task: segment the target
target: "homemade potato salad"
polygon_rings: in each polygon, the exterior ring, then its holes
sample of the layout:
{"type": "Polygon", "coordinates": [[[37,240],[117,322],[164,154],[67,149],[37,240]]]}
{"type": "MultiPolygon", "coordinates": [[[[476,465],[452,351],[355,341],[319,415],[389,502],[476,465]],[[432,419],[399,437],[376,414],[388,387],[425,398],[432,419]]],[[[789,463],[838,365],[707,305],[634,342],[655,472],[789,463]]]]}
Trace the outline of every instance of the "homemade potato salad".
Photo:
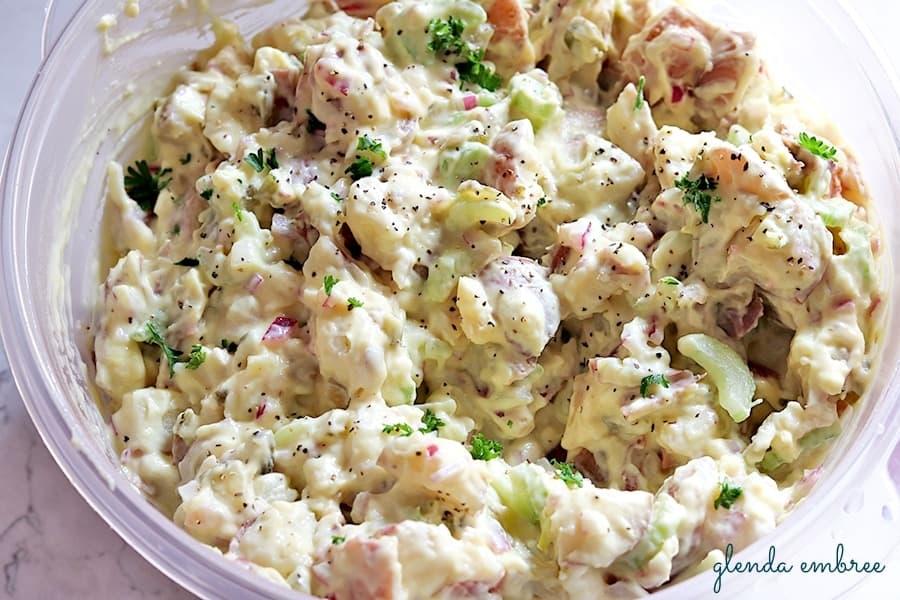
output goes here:
{"type": "Polygon", "coordinates": [[[647,0],[329,0],[246,41],[231,22],[213,21],[216,42],[177,75],[169,94],[157,100],[143,153],[108,167],[107,242],[115,259],[103,285],[94,329],[95,377],[124,468],[146,497],[193,537],[281,585],[330,599],[523,598],[633,598],[710,567],[729,543],[737,550],[772,531],[813,486],[824,454],[871,379],[885,297],[879,234],[856,161],[833,128],[771,80],[751,34],[723,28],[677,4],[647,0]]]}

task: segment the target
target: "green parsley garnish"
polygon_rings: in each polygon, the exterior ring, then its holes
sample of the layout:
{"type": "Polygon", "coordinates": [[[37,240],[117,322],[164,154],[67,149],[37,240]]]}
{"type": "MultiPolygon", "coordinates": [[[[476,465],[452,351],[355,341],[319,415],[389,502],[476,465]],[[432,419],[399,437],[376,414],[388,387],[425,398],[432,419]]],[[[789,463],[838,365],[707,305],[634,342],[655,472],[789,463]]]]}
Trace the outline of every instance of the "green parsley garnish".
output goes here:
{"type": "Polygon", "coordinates": [[[680,285],[681,283],[677,278],[670,276],[666,276],[662,278],[661,277],[660,282],[665,284],[668,285],[680,285]]]}
{"type": "Polygon", "coordinates": [[[345,170],[345,173],[349,174],[354,182],[364,177],[370,176],[373,172],[373,163],[369,158],[363,157],[357,157],[355,161],[345,170]]]}
{"type": "Polygon", "coordinates": [[[199,193],[201,197],[208,202],[211,198],[213,194],[213,190],[212,188],[208,188],[199,193]]]}
{"type": "Polygon", "coordinates": [[[407,424],[403,423],[395,423],[397,424],[385,425],[382,431],[389,434],[398,433],[405,437],[413,435],[413,430],[411,426],[407,424]]]}
{"type": "Polygon", "coordinates": [[[634,106],[634,110],[639,110],[643,106],[644,100],[644,90],[646,82],[645,76],[641,75],[638,80],[637,89],[637,95],[634,106]]]}
{"type": "Polygon", "coordinates": [[[332,544],[335,545],[345,542],[346,538],[343,536],[332,536],[332,544]]]}
{"type": "Polygon", "coordinates": [[[669,382],[663,374],[653,374],[643,377],[640,383],[640,392],[642,397],[647,397],[649,390],[652,385],[660,385],[666,388],[669,388],[669,382]]]}
{"type": "Polygon", "coordinates": [[[799,145],[815,155],[827,160],[837,162],[836,155],[838,150],[833,146],[831,146],[824,141],[818,139],[814,136],[811,136],[804,132],[801,132],[798,137],[798,141],[799,145]]]}
{"type": "Polygon", "coordinates": [[[555,469],[555,473],[556,477],[563,481],[569,488],[578,487],[582,487],[584,478],[582,474],[571,464],[566,462],[562,462],[555,459],[551,459],[551,463],[555,469]]]}
{"type": "Polygon", "coordinates": [[[146,336],[145,343],[155,345],[159,347],[165,356],[169,367],[170,377],[174,377],[174,366],[183,353],[180,351],[167,345],[157,323],[153,321],[148,321],[146,325],[146,336]]]}
{"type": "Polygon", "coordinates": [[[176,223],[173,228],[172,231],[172,236],[176,236],[180,235],[180,233],[181,229],[180,224],[176,223]]]}
{"type": "Polygon", "coordinates": [[[352,310],[354,308],[361,308],[364,304],[363,302],[354,297],[350,297],[348,300],[348,310],[352,310]]]}
{"type": "Polygon", "coordinates": [[[491,68],[483,64],[484,50],[471,47],[462,37],[466,24],[460,19],[451,16],[444,20],[436,19],[429,21],[427,33],[432,37],[427,46],[428,50],[434,53],[443,53],[456,56],[460,59],[455,64],[462,82],[467,82],[478,85],[486,90],[493,91],[499,87],[502,81],[491,68]]]}
{"type": "Polygon", "coordinates": [[[691,181],[686,173],[683,177],[675,181],[675,186],[683,192],[683,201],[686,206],[692,206],[698,212],[703,223],[708,223],[708,218],[709,212],[712,202],[717,202],[722,199],[717,195],[712,195],[706,192],[715,190],[717,186],[716,181],[702,174],[698,179],[691,181]]]}
{"type": "Polygon", "coordinates": [[[368,135],[364,135],[358,138],[357,150],[361,152],[369,152],[383,159],[387,158],[387,154],[383,148],[382,143],[378,140],[374,140],[368,137],[368,135]]]}
{"type": "Polygon", "coordinates": [[[536,208],[540,208],[548,203],[546,197],[542,197],[537,201],[536,206],[536,208]]]}
{"type": "Polygon", "coordinates": [[[277,169],[279,165],[276,156],[276,152],[275,148],[271,148],[266,154],[261,147],[257,149],[256,153],[249,153],[243,160],[252,167],[257,173],[261,173],[267,169],[277,169]]]}
{"type": "Polygon", "coordinates": [[[171,169],[167,168],[160,170],[154,174],[145,160],[138,160],[134,166],[127,167],[127,173],[124,177],[124,186],[129,197],[133,200],[145,211],[153,210],[160,192],[169,185],[171,179],[162,180],[165,175],[171,173],[171,169]]]}
{"type": "Polygon", "coordinates": [[[196,344],[192,346],[186,366],[188,369],[195,370],[206,360],[206,352],[202,346],[196,344]]]}
{"type": "Polygon", "coordinates": [[[441,419],[430,409],[427,408],[422,418],[423,427],[419,428],[419,431],[423,433],[436,432],[441,427],[445,426],[447,424],[441,419]]]}
{"type": "Polygon", "coordinates": [[[236,342],[230,341],[226,339],[222,339],[220,343],[221,348],[225,349],[231,354],[235,353],[238,348],[238,344],[236,342]]]}
{"type": "Polygon", "coordinates": [[[719,496],[715,499],[714,504],[715,509],[722,507],[726,509],[730,509],[735,501],[742,495],[742,489],[726,479],[720,482],[720,491],[719,496]]]}
{"type": "Polygon", "coordinates": [[[232,210],[234,214],[238,221],[243,221],[243,211],[240,205],[236,200],[232,204],[232,210]]]}
{"type": "Polygon", "coordinates": [[[326,274],[323,279],[323,285],[326,296],[330,296],[332,292],[334,287],[340,280],[329,274],[326,274]]]}
{"type": "Polygon", "coordinates": [[[175,263],[178,266],[191,267],[195,267],[199,265],[199,260],[197,259],[187,257],[175,263]]]}
{"type": "Polygon", "coordinates": [[[306,126],[307,133],[314,133],[318,131],[322,131],[326,129],[326,125],[321,121],[307,108],[306,113],[308,118],[306,126]]]}
{"type": "Polygon", "coordinates": [[[331,192],[331,197],[337,202],[341,202],[344,200],[343,199],[340,195],[335,192],[331,192]]]}
{"type": "Polygon", "coordinates": [[[192,158],[192,154],[191,153],[187,153],[186,155],[181,158],[180,159],[180,163],[183,165],[190,163],[192,158]]]}
{"type": "Polygon", "coordinates": [[[433,19],[429,21],[427,32],[432,36],[427,46],[428,50],[434,53],[442,52],[455,53],[460,53],[465,47],[465,43],[461,38],[463,32],[465,28],[465,24],[461,19],[451,16],[445,20],[437,19],[433,19]]]}
{"type": "Polygon", "coordinates": [[[503,445],[499,442],[485,438],[482,433],[478,433],[473,437],[470,452],[473,458],[477,460],[490,460],[501,456],[503,449],[503,445]]]}
{"type": "Polygon", "coordinates": [[[484,51],[482,50],[467,55],[465,62],[458,63],[455,65],[459,73],[461,81],[471,83],[479,86],[489,91],[494,91],[501,85],[502,80],[492,69],[481,62],[484,56],[484,51]]]}

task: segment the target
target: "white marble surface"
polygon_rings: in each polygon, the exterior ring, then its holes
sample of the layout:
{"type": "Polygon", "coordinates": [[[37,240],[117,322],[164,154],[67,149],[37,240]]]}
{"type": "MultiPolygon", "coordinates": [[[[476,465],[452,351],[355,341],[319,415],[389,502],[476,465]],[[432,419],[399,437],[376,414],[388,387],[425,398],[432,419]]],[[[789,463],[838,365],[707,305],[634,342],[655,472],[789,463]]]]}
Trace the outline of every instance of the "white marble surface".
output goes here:
{"type": "MultiPolygon", "coordinates": [[[[88,598],[106,599],[159,598],[179,599],[192,597],[157,571],[126,545],[89,507],[68,483],[39,439],[22,404],[11,378],[5,357],[0,349],[0,463],[0,481],[6,482],[0,489],[0,597],[23,599],[88,598]]],[[[0,90],[0,148],[6,148],[18,110],[40,58],[40,26],[43,16],[42,1],[10,2],[3,0],[3,19],[0,23],[0,56],[6,57],[0,69],[4,84],[0,90]]],[[[893,29],[900,18],[900,3],[881,0],[857,0],[856,7],[880,40],[895,64],[900,64],[900,38],[893,29]]],[[[66,14],[79,2],[71,0],[56,0],[57,10],[66,14]]],[[[900,568],[900,557],[896,553],[888,564],[895,569],[900,568]]],[[[881,586],[873,587],[860,597],[874,597],[881,586]]]]}

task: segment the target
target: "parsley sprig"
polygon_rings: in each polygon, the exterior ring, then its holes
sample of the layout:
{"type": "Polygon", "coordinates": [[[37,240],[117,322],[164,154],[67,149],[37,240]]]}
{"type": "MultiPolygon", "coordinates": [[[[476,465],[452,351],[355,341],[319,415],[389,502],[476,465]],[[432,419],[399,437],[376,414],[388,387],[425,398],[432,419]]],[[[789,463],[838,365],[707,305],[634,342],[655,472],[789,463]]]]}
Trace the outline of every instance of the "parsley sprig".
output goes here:
{"type": "Polygon", "coordinates": [[[551,459],[551,463],[554,468],[556,477],[563,481],[569,488],[582,487],[584,478],[582,474],[571,464],[566,462],[562,462],[555,459],[551,459]]]}
{"type": "Polygon", "coordinates": [[[643,377],[640,383],[640,393],[642,397],[647,397],[651,386],[656,385],[660,385],[665,388],[669,388],[669,382],[664,374],[653,374],[643,377]]]}
{"type": "Polygon", "coordinates": [[[707,192],[716,190],[717,184],[712,178],[702,175],[696,180],[690,180],[689,176],[686,172],[681,178],[675,181],[675,186],[683,192],[683,201],[686,206],[691,206],[698,212],[703,223],[708,223],[708,217],[711,204],[721,200],[720,196],[707,193],[707,192]]]}
{"type": "Polygon", "coordinates": [[[477,433],[472,440],[470,451],[473,458],[477,460],[490,460],[501,456],[503,449],[503,445],[499,442],[485,438],[483,434],[477,433]]]}
{"type": "Polygon", "coordinates": [[[206,350],[200,345],[194,344],[191,349],[186,366],[186,368],[193,370],[197,369],[202,365],[206,358],[206,350]]]}
{"type": "Polygon", "coordinates": [[[836,156],[837,152],[836,148],[819,139],[804,132],[801,132],[798,137],[798,141],[799,145],[813,154],[827,160],[837,162],[836,156]]]}
{"type": "Polygon", "coordinates": [[[664,284],[674,286],[682,284],[677,278],[670,276],[666,276],[662,278],[661,277],[660,282],[664,284]]]}
{"type": "Polygon", "coordinates": [[[418,429],[420,432],[425,433],[436,432],[441,427],[445,426],[445,422],[441,419],[430,409],[427,409],[421,419],[424,426],[418,429]]]}
{"type": "Polygon", "coordinates": [[[252,167],[257,173],[261,173],[267,169],[276,169],[280,166],[277,160],[275,148],[271,148],[266,154],[261,146],[255,153],[249,153],[244,157],[244,161],[252,167]]]}
{"type": "Polygon", "coordinates": [[[742,489],[726,479],[720,482],[720,491],[719,496],[715,499],[714,504],[715,509],[722,507],[726,509],[730,509],[735,501],[742,495],[742,489]]]}
{"type": "Polygon", "coordinates": [[[644,100],[644,90],[646,82],[645,76],[641,75],[638,80],[637,89],[637,95],[634,106],[634,111],[639,110],[643,106],[644,100]]]}
{"type": "Polygon", "coordinates": [[[332,291],[335,286],[340,280],[337,278],[330,274],[326,274],[323,279],[323,286],[326,296],[331,296],[332,291]]]}
{"type": "Polygon", "coordinates": [[[446,19],[433,19],[429,21],[427,31],[431,37],[427,46],[428,50],[436,54],[442,53],[448,56],[455,56],[459,60],[455,64],[461,81],[471,83],[490,91],[496,90],[502,82],[501,78],[489,67],[483,64],[485,51],[471,46],[462,37],[466,24],[461,19],[451,16],[446,19]]]}
{"type": "Polygon", "coordinates": [[[349,174],[354,181],[371,175],[374,170],[374,160],[383,160],[387,158],[387,153],[379,140],[374,140],[368,137],[368,135],[364,135],[358,138],[357,147],[357,154],[353,163],[345,169],[345,173],[349,174]]]}
{"type": "Polygon", "coordinates": [[[398,433],[405,437],[411,436],[413,434],[413,430],[411,426],[405,423],[397,423],[385,425],[382,431],[383,433],[392,434],[398,433]]]}
{"type": "Polygon", "coordinates": [[[169,369],[170,377],[174,377],[174,365],[179,362],[179,358],[184,353],[166,344],[165,340],[157,323],[153,321],[147,321],[145,328],[145,343],[158,346],[161,350],[166,359],[169,369]]]}
{"type": "Polygon", "coordinates": [[[138,160],[134,166],[129,166],[124,177],[124,185],[128,196],[132,199],[145,211],[151,211],[154,207],[160,192],[171,183],[171,179],[162,179],[172,171],[166,167],[153,174],[146,160],[138,160]]]}

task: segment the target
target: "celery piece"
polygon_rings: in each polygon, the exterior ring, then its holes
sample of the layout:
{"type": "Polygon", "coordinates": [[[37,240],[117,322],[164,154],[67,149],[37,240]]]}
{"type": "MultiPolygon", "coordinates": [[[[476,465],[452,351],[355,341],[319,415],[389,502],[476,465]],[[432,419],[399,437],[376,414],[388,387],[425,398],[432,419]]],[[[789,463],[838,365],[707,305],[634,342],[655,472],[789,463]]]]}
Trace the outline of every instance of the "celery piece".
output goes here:
{"type": "Polygon", "coordinates": [[[798,441],[798,445],[804,449],[812,449],[818,447],[839,436],[841,429],[841,423],[838,421],[829,426],[817,428],[810,431],[801,437],[798,441]]]}
{"type": "Polygon", "coordinates": [[[727,345],[708,335],[699,333],[682,336],[677,343],[677,348],[681,354],[693,360],[706,370],[717,390],[718,401],[735,422],[741,422],[749,417],[755,390],[755,383],[751,373],[744,359],[727,345]]]}
{"type": "Polygon", "coordinates": [[[525,462],[510,469],[506,477],[498,477],[491,482],[502,503],[516,515],[533,525],[539,525],[547,495],[547,490],[539,475],[525,462]]]}
{"type": "Polygon", "coordinates": [[[463,181],[470,179],[477,179],[484,169],[492,155],[492,150],[486,145],[475,142],[465,142],[458,148],[442,151],[439,160],[440,173],[449,181],[457,185],[463,181]]]}
{"type": "Polygon", "coordinates": [[[535,131],[537,131],[556,115],[560,108],[562,100],[559,92],[555,85],[541,73],[542,77],[533,73],[521,73],[512,77],[509,84],[510,94],[510,114],[513,119],[526,118],[531,122],[535,131]]]}

